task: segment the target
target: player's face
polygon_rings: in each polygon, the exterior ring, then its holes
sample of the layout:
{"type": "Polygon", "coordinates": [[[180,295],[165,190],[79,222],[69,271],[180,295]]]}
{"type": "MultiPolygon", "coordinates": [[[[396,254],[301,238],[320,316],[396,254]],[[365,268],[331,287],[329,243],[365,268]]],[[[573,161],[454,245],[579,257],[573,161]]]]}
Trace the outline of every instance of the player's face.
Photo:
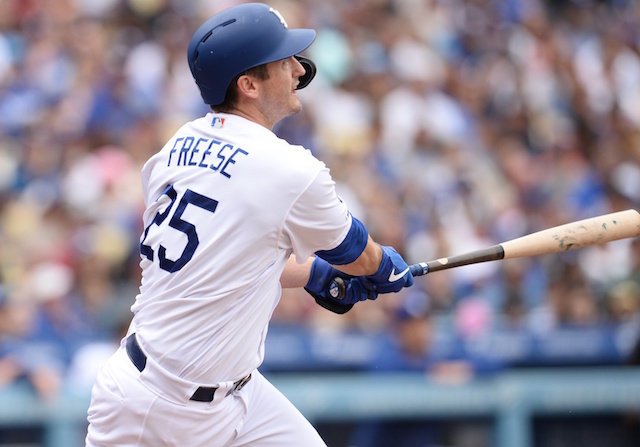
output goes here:
{"type": "Polygon", "coordinates": [[[262,108],[264,113],[275,123],[288,116],[298,113],[302,108],[295,89],[297,87],[299,77],[305,73],[303,66],[293,57],[292,57],[267,64],[269,72],[269,79],[263,82],[262,108]]]}

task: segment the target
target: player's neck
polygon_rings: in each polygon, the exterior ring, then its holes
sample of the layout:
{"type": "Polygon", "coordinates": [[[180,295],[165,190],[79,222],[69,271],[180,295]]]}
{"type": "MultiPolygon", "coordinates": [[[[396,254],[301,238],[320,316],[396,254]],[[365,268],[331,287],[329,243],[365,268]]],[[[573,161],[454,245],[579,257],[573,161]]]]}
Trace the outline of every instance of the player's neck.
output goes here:
{"type": "Polygon", "coordinates": [[[257,109],[244,107],[245,108],[241,108],[236,107],[226,112],[232,114],[242,117],[248,120],[258,124],[270,130],[272,130],[276,123],[271,123],[264,114],[260,113],[257,109]]]}

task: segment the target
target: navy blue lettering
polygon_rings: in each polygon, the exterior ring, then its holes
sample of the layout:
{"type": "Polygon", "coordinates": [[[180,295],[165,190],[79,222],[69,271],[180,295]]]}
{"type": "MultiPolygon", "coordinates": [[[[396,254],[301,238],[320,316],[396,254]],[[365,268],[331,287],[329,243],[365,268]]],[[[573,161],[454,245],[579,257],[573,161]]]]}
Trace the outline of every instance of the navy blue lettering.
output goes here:
{"type": "Polygon", "coordinates": [[[221,142],[216,140],[212,140],[208,147],[203,153],[202,159],[198,165],[200,167],[205,168],[209,166],[204,162],[206,157],[210,155],[211,153],[211,148],[214,144],[218,145],[222,143],[221,142]]]}
{"type": "Polygon", "coordinates": [[[233,150],[233,146],[229,144],[225,144],[220,150],[217,155],[217,157],[219,160],[218,164],[215,167],[212,163],[212,165],[210,165],[210,169],[217,171],[225,160],[226,160],[226,157],[221,154],[227,149],[231,150],[232,148],[233,150]]]}
{"type": "Polygon", "coordinates": [[[223,175],[228,178],[232,177],[225,171],[225,170],[229,164],[229,163],[234,164],[237,162],[234,159],[235,155],[239,153],[246,155],[248,155],[248,152],[240,148],[237,148],[234,152],[227,160],[227,161],[222,168],[220,172],[223,175]]]}
{"type": "Polygon", "coordinates": [[[180,152],[177,164],[179,167],[182,162],[182,166],[186,166],[187,162],[187,155],[191,149],[193,145],[195,138],[190,136],[190,137],[185,138],[184,143],[180,151],[180,152]]]}
{"type": "Polygon", "coordinates": [[[218,172],[227,178],[231,178],[230,170],[231,166],[236,164],[239,159],[239,154],[244,155],[249,155],[249,153],[243,149],[234,147],[232,144],[224,144],[220,141],[202,137],[188,136],[177,138],[174,142],[169,154],[167,166],[171,166],[172,162],[175,162],[174,166],[207,168],[215,172],[218,172]],[[212,154],[216,154],[212,163],[210,163],[212,154]],[[217,154],[214,150],[214,146],[218,146],[217,154]],[[173,157],[178,154],[177,160],[173,157]]]}
{"type": "Polygon", "coordinates": [[[193,156],[199,152],[198,147],[199,144],[204,141],[208,141],[208,139],[204,138],[199,138],[194,147],[189,158],[188,166],[195,166],[197,163],[193,161],[193,156]]]}
{"type": "Polygon", "coordinates": [[[176,148],[179,142],[185,138],[181,137],[177,139],[176,140],[172,148],[170,151],[170,153],[167,165],[168,167],[169,165],[170,167],[172,155],[178,150],[176,148]]]}

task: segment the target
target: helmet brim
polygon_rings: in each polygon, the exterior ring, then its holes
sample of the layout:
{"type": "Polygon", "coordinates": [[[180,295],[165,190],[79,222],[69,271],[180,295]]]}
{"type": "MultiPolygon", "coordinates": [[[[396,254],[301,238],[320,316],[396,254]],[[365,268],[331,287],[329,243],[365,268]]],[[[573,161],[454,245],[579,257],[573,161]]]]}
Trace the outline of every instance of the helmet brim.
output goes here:
{"type": "Polygon", "coordinates": [[[265,54],[264,58],[259,61],[249,68],[284,59],[297,55],[307,49],[313,42],[315,40],[316,34],[315,30],[311,29],[287,29],[286,38],[282,40],[279,45],[270,52],[265,54]]]}

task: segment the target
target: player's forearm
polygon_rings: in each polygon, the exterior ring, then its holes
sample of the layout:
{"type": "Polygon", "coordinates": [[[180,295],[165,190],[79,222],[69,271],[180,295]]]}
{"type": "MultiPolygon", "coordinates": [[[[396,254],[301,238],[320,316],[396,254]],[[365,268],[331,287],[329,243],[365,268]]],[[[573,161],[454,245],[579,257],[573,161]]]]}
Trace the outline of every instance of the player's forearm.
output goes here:
{"type": "Polygon", "coordinates": [[[284,288],[297,288],[304,287],[308,281],[311,268],[314,258],[310,257],[305,263],[301,264],[297,263],[295,255],[291,255],[281,275],[280,280],[281,286],[284,288]]]}
{"type": "MultiPolygon", "coordinates": [[[[376,273],[380,265],[382,258],[382,248],[369,236],[367,244],[362,254],[354,262],[343,265],[334,265],[339,270],[353,276],[364,276],[376,273]]],[[[303,287],[307,284],[314,257],[310,257],[305,263],[301,264],[297,263],[295,255],[291,255],[280,277],[280,283],[283,288],[294,288],[303,287]]]]}
{"type": "Polygon", "coordinates": [[[375,274],[380,266],[382,258],[382,250],[379,244],[377,244],[369,235],[367,244],[363,252],[354,262],[343,265],[335,265],[334,267],[343,272],[353,276],[363,276],[375,274]]]}

